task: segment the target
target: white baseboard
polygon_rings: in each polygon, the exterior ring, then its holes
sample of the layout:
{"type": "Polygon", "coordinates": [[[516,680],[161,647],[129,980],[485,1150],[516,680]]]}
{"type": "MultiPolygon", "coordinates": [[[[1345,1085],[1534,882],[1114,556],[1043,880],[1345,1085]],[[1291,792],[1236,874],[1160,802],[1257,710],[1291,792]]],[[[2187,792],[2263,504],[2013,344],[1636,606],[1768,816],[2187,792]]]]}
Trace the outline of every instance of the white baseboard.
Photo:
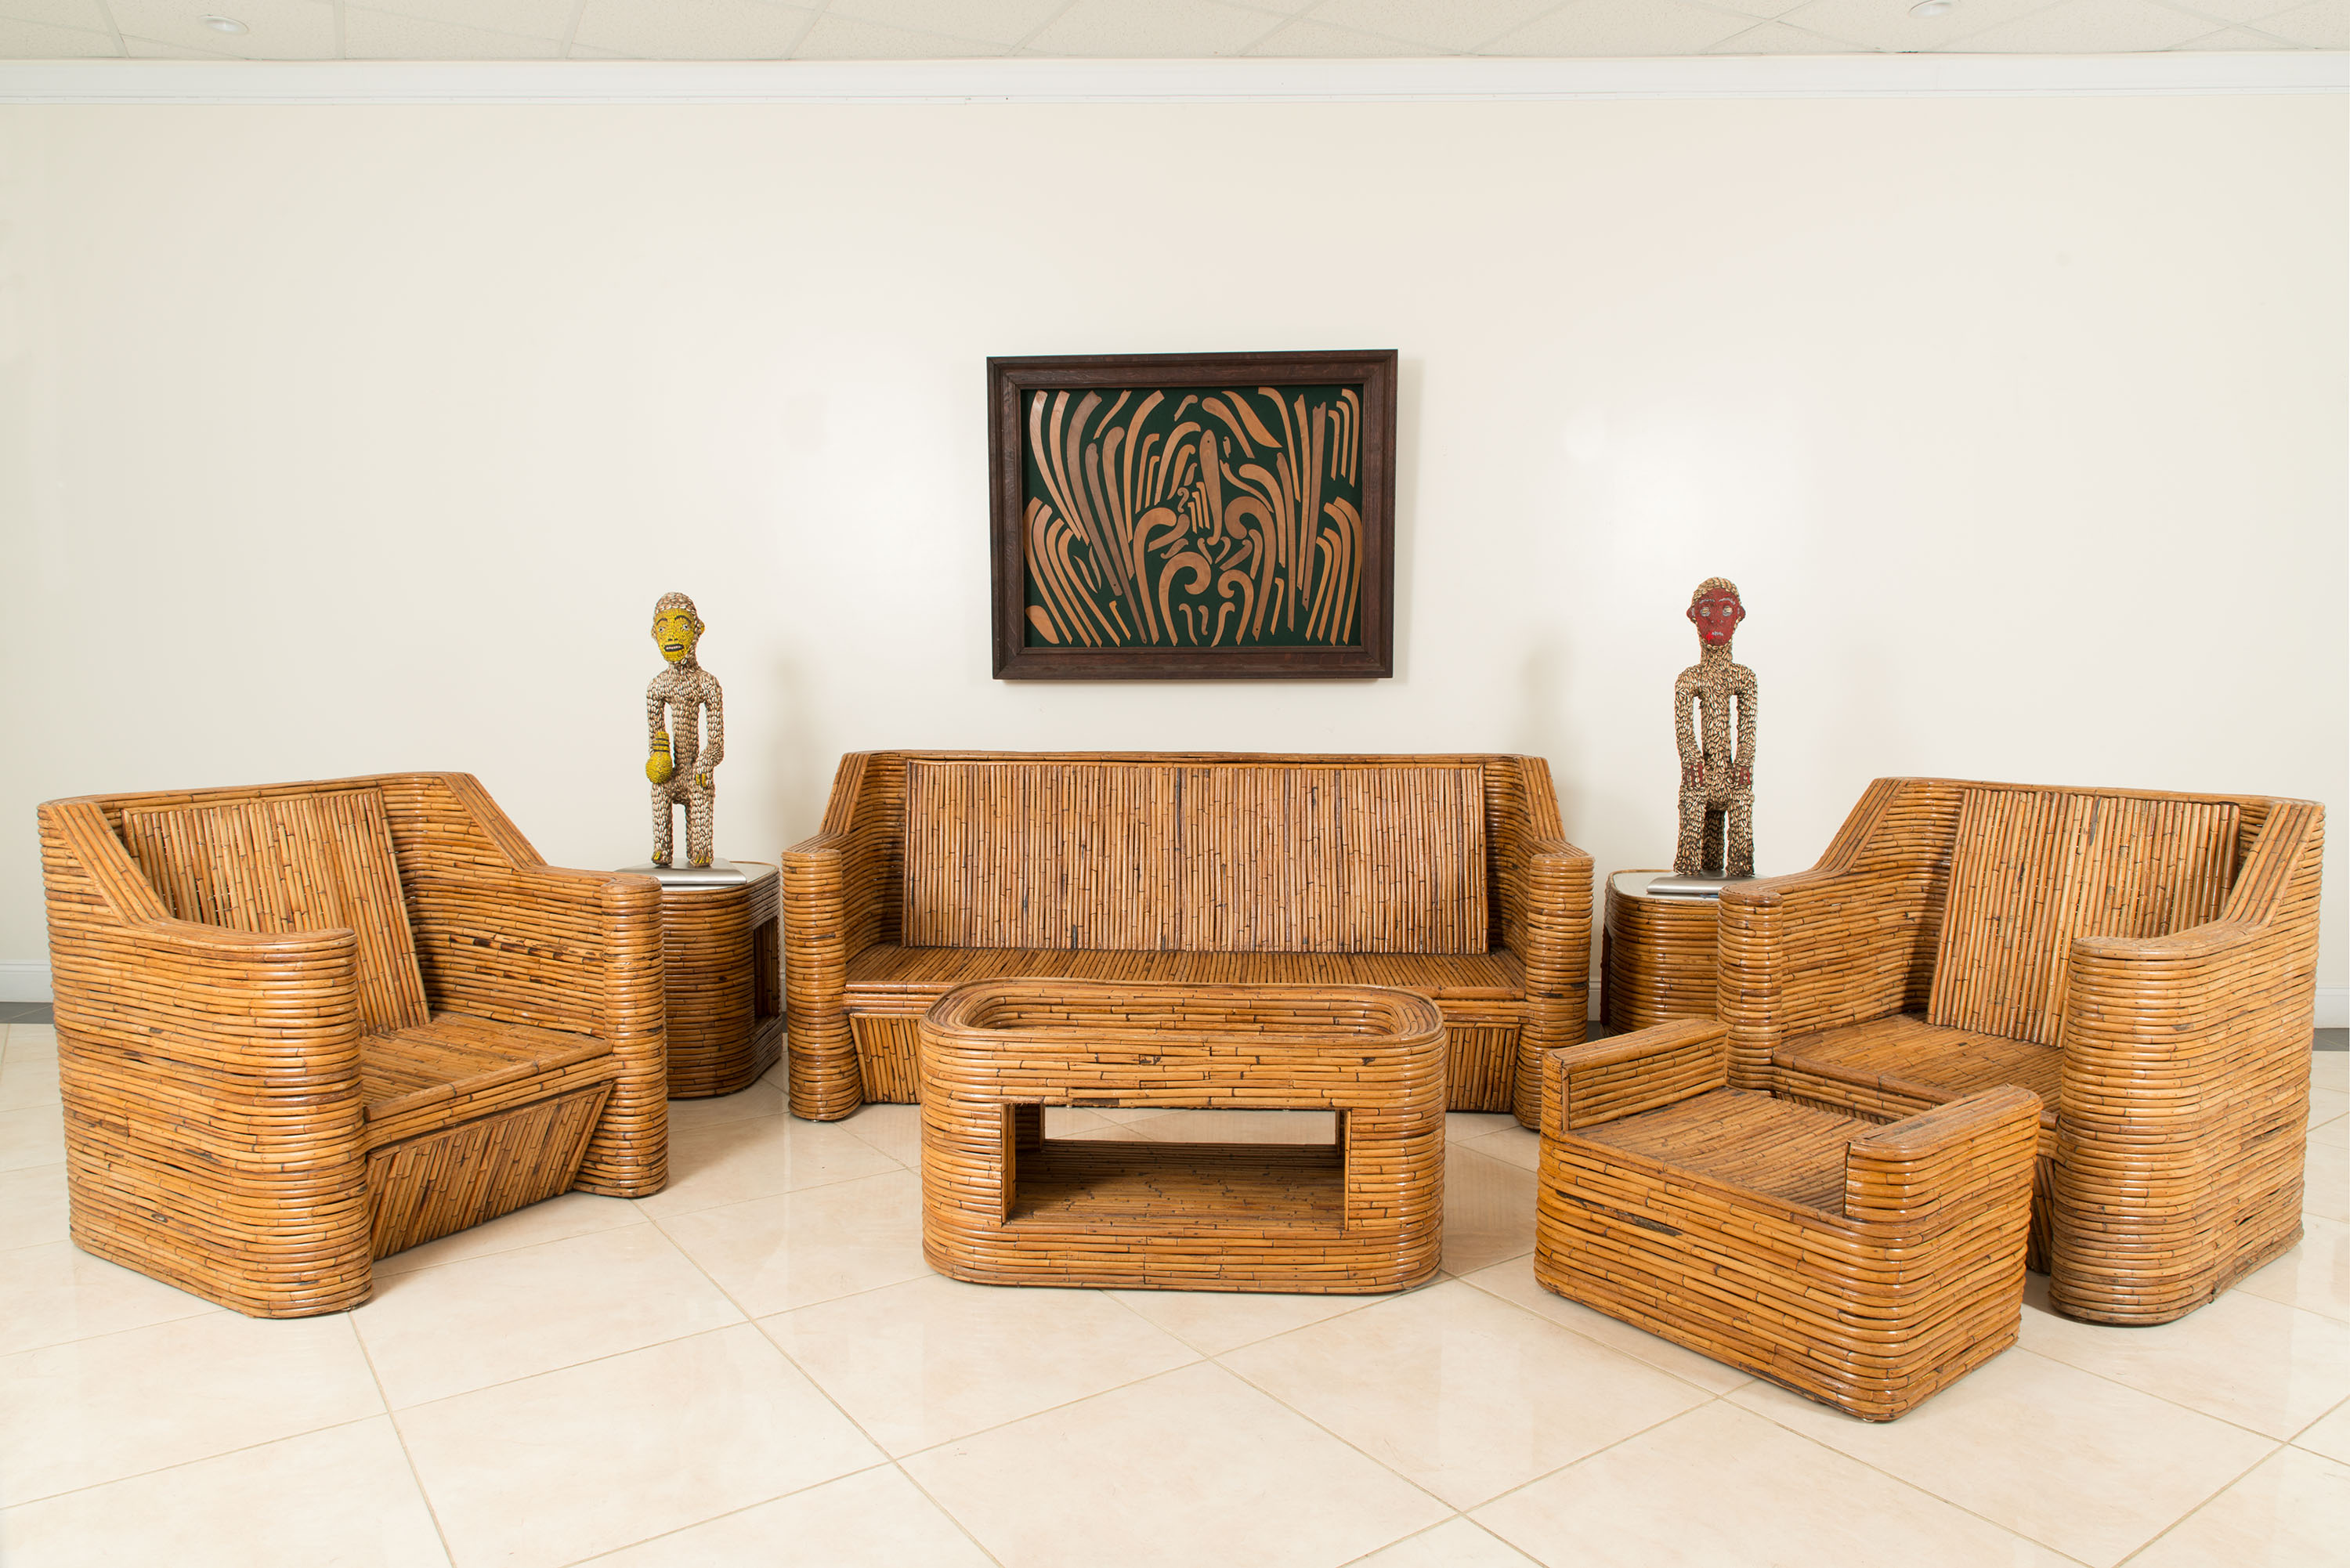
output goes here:
{"type": "Polygon", "coordinates": [[[50,964],[44,961],[0,961],[0,1002],[47,1002],[53,1001],[50,964]]]}

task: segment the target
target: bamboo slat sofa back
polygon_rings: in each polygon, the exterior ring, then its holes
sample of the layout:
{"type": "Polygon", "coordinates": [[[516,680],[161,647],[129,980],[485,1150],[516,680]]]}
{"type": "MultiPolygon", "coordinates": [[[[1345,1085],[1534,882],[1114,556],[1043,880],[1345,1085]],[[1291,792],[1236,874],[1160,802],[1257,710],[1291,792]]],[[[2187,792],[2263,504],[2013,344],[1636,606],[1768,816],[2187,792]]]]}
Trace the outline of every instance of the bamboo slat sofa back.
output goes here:
{"type": "Polygon", "coordinates": [[[1731,1084],[1793,1094],[1826,1106],[1906,1114],[2000,1082],[2033,1089],[2045,1106],[2032,1262],[2051,1272],[2054,1303],[2074,1316],[2125,1323],[2167,1322],[2201,1304],[2298,1238],[2324,809],[2303,800],[1884,778],[1872,784],[1814,870],[1731,888],[1722,897],[1719,940],[1719,1013],[1729,1031],[1731,1084]]]}
{"type": "Polygon", "coordinates": [[[665,1185],[667,1140],[659,887],[650,879],[549,868],[469,775],[407,774],[315,784],[61,800],[40,808],[74,1237],[83,1249],[254,1315],[301,1316],[359,1304],[371,1290],[371,1261],[570,1189],[640,1197],[665,1185]]]}
{"type": "Polygon", "coordinates": [[[1583,1038],[1589,928],[1590,858],[1564,840],[1545,763],[1522,756],[858,753],[843,759],[821,834],[785,852],[785,951],[795,1114],[832,1120],[868,1099],[905,1102],[917,1098],[918,1019],[932,1000],[966,980],[1021,976],[1245,982],[1318,981],[1397,985],[1436,999],[1448,1019],[1451,1107],[1518,1110],[1530,1126],[1539,1107],[1535,1051],[1583,1038]]]}

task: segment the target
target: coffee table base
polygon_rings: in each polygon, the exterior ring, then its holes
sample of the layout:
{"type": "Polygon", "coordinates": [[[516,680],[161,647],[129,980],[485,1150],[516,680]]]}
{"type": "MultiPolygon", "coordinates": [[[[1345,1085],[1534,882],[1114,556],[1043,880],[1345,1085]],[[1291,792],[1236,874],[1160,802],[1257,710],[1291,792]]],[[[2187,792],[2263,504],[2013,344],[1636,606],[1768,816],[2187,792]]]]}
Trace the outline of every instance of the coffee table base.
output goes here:
{"type": "Polygon", "coordinates": [[[924,1245],[931,1266],[953,1278],[982,1283],[1367,1294],[1409,1287],[1434,1274],[1440,1248],[1444,1026],[1433,1004],[1413,994],[1374,988],[1160,986],[1065,981],[984,981],[948,993],[923,1021],[924,1245]],[[1043,1138],[1044,1106],[1074,1104],[1152,1108],[1333,1109],[1336,1141],[1315,1145],[1043,1138]]]}

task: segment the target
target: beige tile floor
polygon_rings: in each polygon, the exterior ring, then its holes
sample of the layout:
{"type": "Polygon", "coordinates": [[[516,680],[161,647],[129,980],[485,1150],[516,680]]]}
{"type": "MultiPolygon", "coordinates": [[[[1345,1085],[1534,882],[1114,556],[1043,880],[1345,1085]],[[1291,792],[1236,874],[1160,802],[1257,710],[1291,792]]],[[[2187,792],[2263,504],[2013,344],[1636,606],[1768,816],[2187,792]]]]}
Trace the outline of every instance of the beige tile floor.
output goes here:
{"type": "MultiPolygon", "coordinates": [[[[2350,1055],[2315,1054],[2306,1240],[2201,1314],[2156,1330],[2100,1329],[2054,1317],[2035,1284],[2019,1345],[1898,1424],[1862,1425],[1544,1293],[1532,1280],[1534,1138],[1503,1116],[1451,1116],[1444,1274],[1419,1291],[1383,1299],[987,1289],[941,1280],[920,1259],[913,1108],[876,1106],[830,1127],[791,1121],[775,1085],[674,1107],[673,1187],[640,1204],[572,1194],[383,1262],[375,1300],[347,1316],[253,1322],[76,1251],[67,1241],[52,1030],[9,1024],[0,1041],[0,1559],[13,1568],[76,1564],[365,1565],[1112,1565],[1903,1564],[2317,1565],[2350,1559],[2350,1055]]],[[[1315,1117],[1055,1113],[1055,1136],[1281,1137],[1312,1133],[1315,1117]]]]}

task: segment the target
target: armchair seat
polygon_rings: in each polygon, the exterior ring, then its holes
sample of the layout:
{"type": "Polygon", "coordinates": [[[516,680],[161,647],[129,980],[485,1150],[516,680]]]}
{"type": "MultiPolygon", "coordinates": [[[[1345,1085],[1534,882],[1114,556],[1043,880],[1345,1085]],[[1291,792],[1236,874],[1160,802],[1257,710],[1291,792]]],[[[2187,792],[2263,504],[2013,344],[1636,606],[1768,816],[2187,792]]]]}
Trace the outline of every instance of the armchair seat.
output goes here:
{"type": "Polygon", "coordinates": [[[1811,1209],[1840,1211],[1845,1188],[1846,1152],[1851,1140],[1873,1130],[1877,1122],[1828,1111],[1766,1093],[1724,1087],[1625,1119],[1581,1129],[1582,1138],[1811,1209]]]}
{"type": "Polygon", "coordinates": [[[1780,1092],[1834,1106],[1906,1113],[1928,1109],[1986,1088],[2010,1083],[2029,1089],[2043,1099],[2043,1133],[2053,1139],[2061,1081],[2063,1053],[2053,1046],[1964,1029],[1935,1026],[1915,1013],[1896,1016],[1794,1038],[1772,1054],[1780,1092]]]}

